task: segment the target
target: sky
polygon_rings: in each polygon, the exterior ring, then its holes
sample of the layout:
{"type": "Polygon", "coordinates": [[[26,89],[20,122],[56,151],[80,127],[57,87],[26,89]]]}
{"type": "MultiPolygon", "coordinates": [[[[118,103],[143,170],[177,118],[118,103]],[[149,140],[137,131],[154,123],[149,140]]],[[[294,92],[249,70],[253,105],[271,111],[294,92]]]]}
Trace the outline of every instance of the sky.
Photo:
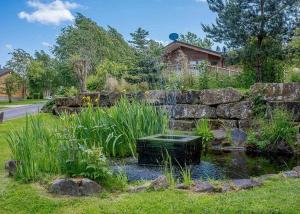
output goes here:
{"type": "Polygon", "coordinates": [[[105,26],[109,25],[115,28],[123,35],[126,40],[130,40],[130,33],[135,31],[139,26],[151,32],[149,38],[166,43],[170,42],[168,38],[169,34],[174,32],[179,33],[193,32],[204,38],[205,34],[201,28],[201,23],[208,24],[215,22],[215,14],[210,11],[205,0],[73,0],[0,0],[0,65],[4,66],[9,58],[9,52],[19,47],[32,54],[36,50],[44,50],[50,53],[51,47],[53,45],[62,28],[73,23],[76,12],[79,12],[95,21],[101,26],[105,26]]]}

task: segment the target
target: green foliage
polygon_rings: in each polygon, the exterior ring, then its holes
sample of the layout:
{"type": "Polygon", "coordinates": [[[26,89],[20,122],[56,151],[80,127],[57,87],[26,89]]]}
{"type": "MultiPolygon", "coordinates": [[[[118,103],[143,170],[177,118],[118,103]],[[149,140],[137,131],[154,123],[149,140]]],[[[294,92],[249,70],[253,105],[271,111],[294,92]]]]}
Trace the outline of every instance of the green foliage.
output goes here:
{"type": "Polygon", "coordinates": [[[276,143],[280,141],[283,141],[292,147],[296,141],[296,135],[298,131],[298,127],[295,127],[294,122],[290,113],[284,110],[280,109],[276,109],[271,112],[270,119],[266,119],[260,118],[258,124],[260,131],[257,136],[254,132],[250,132],[250,136],[247,143],[257,145],[262,151],[268,146],[276,143]]]}
{"type": "Polygon", "coordinates": [[[80,144],[85,143],[90,146],[95,144],[99,147],[103,147],[104,153],[109,156],[124,157],[124,156],[135,155],[135,150],[136,146],[135,143],[138,138],[154,134],[162,133],[167,129],[168,119],[165,113],[148,104],[142,103],[135,101],[130,102],[128,99],[121,99],[115,106],[109,109],[93,109],[91,106],[85,109],[80,113],[71,117],[65,116],[64,119],[65,133],[69,139],[76,139],[80,144]]]}
{"type": "Polygon", "coordinates": [[[184,184],[188,186],[192,185],[193,183],[192,177],[191,174],[191,168],[187,166],[184,167],[180,166],[180,173],[183,181],[183,185],[184,184]]]}
{"type": "Polygon", "coordinates": [[[69,87],[64,87],[62,86],[58,88],[56,92],[57,97],[58,96],[69,97],[76,96],[78,93],[78,89],[73,86],[69,87]]]}
{"type": "Polygon", "coordinates": [[[209,38],[211,38],[216,42],[223,42],[230,48],[241,49],[246,52],[251,52],[251,57],[247,57],[244,62],[250,66],[255,72],[257,81],[267,81],[273,78],[278,81],[281,77],[281,69],[278,67],[279,71],[271,69],[279,62],[280,58],[276,57],[277,54],[282,54],[282,52],[271,51],[272,49],[266,48],[264,43],[269,41],[272,37],[269,47],[274,45],[276,47],[277,43],[282,44],[291,36],[293,31],[298,24],[300,12],[297,8],[299,7],[299,0],[287,0],[249,1],[243,1],[233,0],[227,1],[213,0],[209,0],[208,3],[210,9],[217,14],[216,23],[211,25],[202,25],[203,30],[207,33],[209,38]],[[272,54],[267,54],[269,50],[272,54]],[[247,60],[249,60],[250,65],[248,64],[247,60]],[[268,78],[265,80],[262,78],[268,78]]]}
{"type": "Polygon", "coordinates": [[[149,36],[149,32],[144,29],[143,30],[140,26],[135,32],[131,33],[130,34],[132,38],[132,40],[128,42],[134,45],[133,46],[139,51],[141,51],[145,50],[148,45],[148,41],[147,36],[149,36]]]}
{"type": "Polygon", "coordinates": [[[29,66],[32,59],[32,58],[29,53],[28,53],[22,49],[15,49],[10,53],[11,57],[11,59],[7,62],[6,67],[12,70],[21,77],[21,78],[25,83],[27,79],[28,66],[29,66]]]}
{"type": "Polygon", "coordinates": [[[199,120],[196,126],[196,134],[201,137],[202,141],[204,147],[207,147],[207,145],[212,139],[213,141],[214,136],[212,131],[211,130],[209,126],[209,123],[207,119],[202,119],[200,120],[199,120]]]}
{"type": "Polygon", "coordinates": [[[35,181],[43,176],[43,173],[57,174],[61,171],[60,166],[59,141],[57,137],[53,132],[39,117],[35,118],[31,117],[26,117],[26,126],[17,130],[10,132],[8,139],[8,141],[12,154],[12,158],[18,162],[17,166],[16,177],[25,181],[35,181]]]}
{"type": "Polygon", "coordinates": [[[200,38],[195,34],[191,32],[187,32],[185,35],[183,34],[180,35],[179,41],[180,41],[193,45],[197,46],[202,48],[211,49],[213,45],[213,43],[210,39],[206,38],[202,39],[200,38]]]}
{"type": "Polygon", "coordinates": [[[8,96],[9,103],[13,102],[12,101],[12,96],[20,89],[21,85],[21,78],[19,76],[12,72],[2,81],[4,82],[1,82],[2,86],[1,88],[0,86],[0,91],[8,96]]]}

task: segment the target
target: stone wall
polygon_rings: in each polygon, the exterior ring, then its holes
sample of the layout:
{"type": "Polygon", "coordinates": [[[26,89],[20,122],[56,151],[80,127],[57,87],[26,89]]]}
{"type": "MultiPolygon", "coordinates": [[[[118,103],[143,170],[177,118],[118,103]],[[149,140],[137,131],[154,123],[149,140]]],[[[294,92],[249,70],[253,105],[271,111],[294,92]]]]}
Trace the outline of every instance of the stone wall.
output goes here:
{"type": "Polygon", "coordinates": [[[153,105],[166,110],[169,114],[171,118],[170,125],[175,129],[188,131],[194,129],[198,120],[206,117],[214,128],[226,127],[231,128],[235,127],[245,129],[250,126],[253,113],[253,104],[250,97],[256,96],[260,96],[267,104],[271,108],[281,107],[289,110],[295,113],[295,121],[300,122],[300,84],[292,83],[281,84],[256,84],[251,87],[250,93],[246,96],[242,94],[238,91],[232,88],[218,89],[210,89],[198,91],[164,91],[158,90],[127,94],[102,92],[98,93],[92,93],[82,94],[76,97],[55,98],[55,104],[54,113],[58,114],[65,111],[72,113],[76,113],[84,106],[83,97],[90,97],[94,106],[107,107],[113,106],[123,95],[131,99],[143,100],[153,105]]]}

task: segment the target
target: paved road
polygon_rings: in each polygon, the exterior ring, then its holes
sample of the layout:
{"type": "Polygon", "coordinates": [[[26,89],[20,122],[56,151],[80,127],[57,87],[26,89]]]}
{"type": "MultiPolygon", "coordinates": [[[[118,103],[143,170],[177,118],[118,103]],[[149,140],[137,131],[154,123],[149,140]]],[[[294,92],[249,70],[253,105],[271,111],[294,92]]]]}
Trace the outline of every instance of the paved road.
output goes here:
{"type": "Polygon", "coordinates": [[[27,114],[33,114],[38,113],[40,109],[41,109],[44,104],[45,103],[39,103],[41,104],[28,105],[14,108],[2,110],[0,110],[0,112],[4,112],[4,120],[8,120],[16,118],[25,116],[27,114]]]}

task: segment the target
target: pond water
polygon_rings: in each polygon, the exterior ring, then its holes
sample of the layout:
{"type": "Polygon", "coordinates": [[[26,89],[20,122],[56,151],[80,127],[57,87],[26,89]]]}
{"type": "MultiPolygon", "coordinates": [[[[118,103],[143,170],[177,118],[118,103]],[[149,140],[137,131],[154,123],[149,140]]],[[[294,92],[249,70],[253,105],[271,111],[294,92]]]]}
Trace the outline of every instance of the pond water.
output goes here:
{"type": "MultiPolygon", "coordinates": [[[[206,154],[202,154],[200,163],[196,165],[190,166],[193,179],[201,179],[205,180],[210,179],[227,179],[246,178],[258,176],[265,174],[279,173],[280,171],[289,170],[295,166],[300,164],[300,157],[282,157],[268,156],[270,157],[248,155],[242,151],[234,151],[230,152],[210,152],[206,154]]],[[[129,181],[148,180],[154,179],[163,174],[164,168],[163,166],[139,166],[136,159],[127,159],[124,161],[111,166],[115,172],[121,171],[126,173],[129,181]]],[[[174,175],[180,179],[180,168],[174,166],[174,175]]]]}

